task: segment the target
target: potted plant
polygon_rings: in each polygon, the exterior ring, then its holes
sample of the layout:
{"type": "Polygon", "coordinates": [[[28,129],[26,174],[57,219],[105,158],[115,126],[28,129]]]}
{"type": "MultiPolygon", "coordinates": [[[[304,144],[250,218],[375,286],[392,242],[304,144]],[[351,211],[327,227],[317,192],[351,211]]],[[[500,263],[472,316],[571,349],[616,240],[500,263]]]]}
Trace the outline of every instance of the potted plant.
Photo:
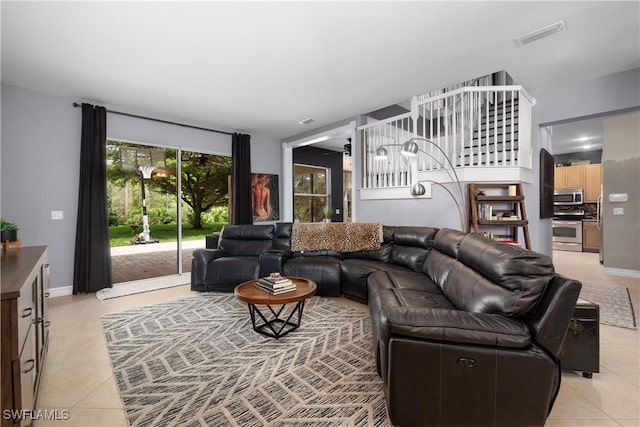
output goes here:
{"type": "Polygon", "coordinates": [[[18,240],[17,235],[18,227],[16,224],[8,222],[3,219],[0,219],[1,241],[3,242],[10,241],[14,241],[18,240]]]}
{"type": "Polygon", "coordinates": [[[331,206],[327,205],[323,207],[322,212],[323,214],[324,222],[331,222],[331,218],[333,213],[333,210],[331,206]]]}

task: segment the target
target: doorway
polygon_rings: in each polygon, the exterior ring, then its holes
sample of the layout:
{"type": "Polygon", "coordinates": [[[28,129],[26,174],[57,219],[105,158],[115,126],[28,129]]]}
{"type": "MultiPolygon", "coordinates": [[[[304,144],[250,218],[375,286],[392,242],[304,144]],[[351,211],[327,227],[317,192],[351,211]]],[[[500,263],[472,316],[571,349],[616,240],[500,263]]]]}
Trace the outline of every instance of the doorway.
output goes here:
{"type": "Polygon", "coordinates": [[[231,157],[164,147],[110,140],[107,145],[107,196],[113,284],[119,284],[171,276],[180,276],[191,271],[192,250],[205,247],[205,237],[222,228],[228,221],[228,200],[227,179],[231,169],[231,157]]]}
{"type": "MultiPolygon", "coordinates": [[[[640,265],[635,254],[638,243],[637,233],[630,233],[629,229],[637,228],[637,208],[629,201],[638,200],[638,139],[640,113],[634,110],[609,112],[598,116],[565,121],[543,127],[549,139],[556,164],[555,189],[561,191],[563,187],[574,187],[583,192],[583,203],[572,208],[583,214],[582,220],[582,251],[574,256],[599,261],[604,274],[640,276],[640,265]]],[[[567,254],[554,251],[554,258],[567,254]]]]}
{"type": "Polygon", "coordinates": [[[283,180],[282,213],[283,221],[292,222],[296,219],[294,209],[294,164],[301,164],[326,168],[331,170],[330,208],[332,209],[332,220],[339,221],[356,221],[356,207],[353,203],[355,184],[355,175],[351,172],[356,166],[357,161],[360,152],[358,143],[359,139],[356,133],[356,122],[352,121],[345,125],[323,131],[283,143],[283,180]],[[328,161],[332,158],[337,161],[329,166],[328,161]],[[307,154],[301,154],[306,150],[307,154]]]}

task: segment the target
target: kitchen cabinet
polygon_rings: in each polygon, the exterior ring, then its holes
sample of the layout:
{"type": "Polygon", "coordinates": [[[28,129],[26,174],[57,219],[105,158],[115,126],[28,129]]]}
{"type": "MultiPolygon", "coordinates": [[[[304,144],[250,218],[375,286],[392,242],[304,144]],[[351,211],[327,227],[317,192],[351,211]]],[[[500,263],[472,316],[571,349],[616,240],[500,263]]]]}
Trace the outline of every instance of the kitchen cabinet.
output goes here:
{"type": "Polygon", "coordinates": [[[584,180],[585,172],[584,165],[577,166],[568,166],[556,167],[554,171],[554,189],[579,188],[584,188],[584,180]]]}
{"type": "Polygon", "coordinates": [[[573,188],[583,189],[584,193],[584,203],[596,203],[601,191],[602,173],[602,164],[587,164],[589,165],[567,166],[555,167],[554,174],[554,190],[573,188]]]}
{"type": "Polygon", "coordinates": [[[1,427],[31,426],[32,419],[27,418],[20,420],[5,416],[5,411],[10,411],[14,414],[23,414],[34,409],[38,388],[48,344],[49,324],[47,317],[48,277],[47,250],[45,246],[32,247],[10,248],[3,250],[1,260],[1,279],[2,283],[1,300],[1,327],[0,366],[2,377],[1,389],[3,417],[1,423],[1,427]]]}
{"type": "Polygon", "coordinates": [[[602,172],[602,164],[592,164],[588,165],[583,166],[585,172],[584,175],[584,203],[596,203],[599,196],[601,192],[602,172]]]}
{"type": "Polygon", "coordinates": [[[597,253],[600,249],[600,231],[597,227],[597,221],[583,221],[583,241],[582,248],[583,252],[593,252],[597,253]]]}

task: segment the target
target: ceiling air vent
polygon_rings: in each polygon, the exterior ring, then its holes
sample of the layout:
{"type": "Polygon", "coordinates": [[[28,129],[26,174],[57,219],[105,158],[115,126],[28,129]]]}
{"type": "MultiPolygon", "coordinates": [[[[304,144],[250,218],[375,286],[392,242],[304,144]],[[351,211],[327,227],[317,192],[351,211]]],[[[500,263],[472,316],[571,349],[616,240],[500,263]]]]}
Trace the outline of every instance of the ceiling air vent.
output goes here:
{"type": "Polygon", "coordinates": [[[565,31],[566,27],[564,21],[558,21],[558,22],[541,28],[531,32],[523,36],[519,37],[515,39],[517,45],[520,46],[527,44],[552,35],[558,33],[565,31]]]}
{"type": "Polygon", "coordinates": [[[315,119],[311,118],[307,118],[299,122],[300,124],[307,125],[312,123],[315,122],[315,119]]]}

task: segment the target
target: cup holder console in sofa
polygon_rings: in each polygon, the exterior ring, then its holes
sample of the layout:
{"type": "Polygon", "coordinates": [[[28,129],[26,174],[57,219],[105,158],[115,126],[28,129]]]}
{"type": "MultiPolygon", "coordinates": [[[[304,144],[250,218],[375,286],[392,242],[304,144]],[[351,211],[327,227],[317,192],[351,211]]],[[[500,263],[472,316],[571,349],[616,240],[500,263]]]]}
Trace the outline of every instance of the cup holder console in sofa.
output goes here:
{"type": "Polygon", "coordinates": [[[234,284],[274,271],[309,278],[318,284],[318,295],[341,295],[368,304],[371,317],[373,351],[379,374],[383,378],[387,410],[393,424],[407,426],[542,426],[551,409],[560,386],[560,362],[558,357],[582,284],[556,274],[550,258],[545,255],[493,241],[476,234],[427,227],[383,226],[383,241],[377,250],[343,253],[332,251],[291,252],[292,226],[289,222],[270,226],[226,226],[221,232],[217,249],[194,250],[191,277],[192,290],[232,291],[234,284]]]}

